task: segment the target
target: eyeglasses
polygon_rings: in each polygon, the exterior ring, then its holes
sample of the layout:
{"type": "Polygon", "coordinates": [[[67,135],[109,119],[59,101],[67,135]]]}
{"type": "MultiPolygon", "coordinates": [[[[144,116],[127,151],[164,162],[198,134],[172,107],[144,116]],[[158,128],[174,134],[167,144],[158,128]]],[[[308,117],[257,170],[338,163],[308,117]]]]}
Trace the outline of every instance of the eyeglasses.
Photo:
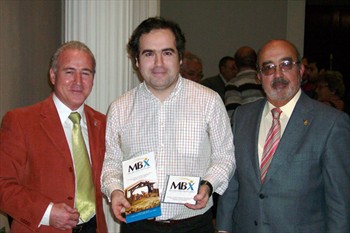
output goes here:
{"type": "MultiPolygon", "coordinates": [[[[277,65],[273,64],[268,64],[261,66],[261,68],[259,70],[262,74],[268,76],[266,75],[271,75],[275,73],[277,68],[277,65]]],[[[283,61],[278,65],[280,68],[282,72],[284,72],[288,71],[292,69],[294,65],[297,65],[301,63],[299,61],[295,62],[288,60],[284,60],[286,61],[283,61]]]]}

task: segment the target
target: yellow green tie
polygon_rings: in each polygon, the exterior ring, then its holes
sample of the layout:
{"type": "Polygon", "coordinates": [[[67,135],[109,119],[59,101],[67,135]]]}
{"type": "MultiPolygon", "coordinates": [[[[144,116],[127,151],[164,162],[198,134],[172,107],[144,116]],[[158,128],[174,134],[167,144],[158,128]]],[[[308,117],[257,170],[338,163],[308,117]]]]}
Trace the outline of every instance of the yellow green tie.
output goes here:
{"type": "Polygon", "coordinates": [[[78,112],[74,112],[70,114],[69,119],[73,122],[72,137],[72,147],[74,163],[75,168],[76,184],[76,191],[75,195],[76,197],[76,201],[75,205],[80,214],[80,218],[85,222],[90,219],[95,212],[95,198],[93,181],[92,174],[92,169],[90,163],[88,154],[83,137],[80,124],[81,117],[78,112]]]}

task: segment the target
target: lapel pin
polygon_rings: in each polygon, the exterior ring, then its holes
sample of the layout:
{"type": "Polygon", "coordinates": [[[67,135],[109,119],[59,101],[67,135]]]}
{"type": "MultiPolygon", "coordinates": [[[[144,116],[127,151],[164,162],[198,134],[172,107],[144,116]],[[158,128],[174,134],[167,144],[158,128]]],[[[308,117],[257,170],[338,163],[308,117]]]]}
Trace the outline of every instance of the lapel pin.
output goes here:
{"type": "Polygon", "coordinates": [[[96,127],[97,126],[97,122],[95,120],[94,122],[94,126],[96,127]]]}
{"type": "Polygon", "coordinates": [[[308,119],[307,121],[305,118],[304,123],[305,126],[308,125],[309,121],[308,123],[308,119]]]}

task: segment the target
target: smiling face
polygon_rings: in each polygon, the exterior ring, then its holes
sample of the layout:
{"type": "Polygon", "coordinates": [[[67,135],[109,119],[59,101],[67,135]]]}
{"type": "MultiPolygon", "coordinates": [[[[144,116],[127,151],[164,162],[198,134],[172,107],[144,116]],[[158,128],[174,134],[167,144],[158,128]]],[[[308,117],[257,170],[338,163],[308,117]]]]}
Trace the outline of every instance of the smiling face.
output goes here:
{"type": "Polygon", "coordinates": [[[136,61],[136,65],[140,72],[147,86],[152,93],[161,100],[163,100],[169,95],[176,85],[179,75],[181,61],[179,58],[179,54],[176,48],[175,35],[168,29],[155,29],[146,34],[143,34],[140,38],[140,53],[136,61]]]}
{"type": "Polygon", "coordinates": [[[262,84],[264,90],[267,96],[268,101],[275,106],[280,107],[286,104],[293,98],[300,88],[301,78],[304,71],[304,66],[295,64],[290,70],[282,71],[280,65],[283,61],[298,62],[297,52],[293,46],[286,41],[280,40],[276,40],[268,43],[260,50],[258,57],[258,64],[260,69],[264,66],[273,65],[277,65],[276,69],[274,73],[269,75],[259,72],[258,77],[262,84]]]}
{"type": "Polygon", "coordinates": [[[93,60],[90,55],[86,52],[81,50],[75,49],[66,49],[62,51],[57,60],[57,69],[56,73],[51,67],[50,72],[50,81],[54,86],[54,90],[55,94],[58,98],[63,103],[72,110],[75,110],[81,106],[89,95],[92,89],[93,85],[94,72],[93,69],[93,60]]]}

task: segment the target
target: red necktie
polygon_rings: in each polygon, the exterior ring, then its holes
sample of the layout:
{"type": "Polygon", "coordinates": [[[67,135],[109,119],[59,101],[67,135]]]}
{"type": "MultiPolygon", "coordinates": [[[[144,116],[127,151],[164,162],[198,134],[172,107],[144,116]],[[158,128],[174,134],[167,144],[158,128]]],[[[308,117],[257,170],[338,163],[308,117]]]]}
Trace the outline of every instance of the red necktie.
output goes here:
{"type": "Polygon", "coordinates": [[[261,182],[263,183],[272,160],[273,156],[274,153],[278,146],[280,140],[281,132],[281,127],[279,119],[282,112],[279,108],[275,108],[271,110],[272,116],[273,116],[272,125],[267,135],[267,136],[264,147],[261,164],[260,166],[261,178],[261,182]]]}

